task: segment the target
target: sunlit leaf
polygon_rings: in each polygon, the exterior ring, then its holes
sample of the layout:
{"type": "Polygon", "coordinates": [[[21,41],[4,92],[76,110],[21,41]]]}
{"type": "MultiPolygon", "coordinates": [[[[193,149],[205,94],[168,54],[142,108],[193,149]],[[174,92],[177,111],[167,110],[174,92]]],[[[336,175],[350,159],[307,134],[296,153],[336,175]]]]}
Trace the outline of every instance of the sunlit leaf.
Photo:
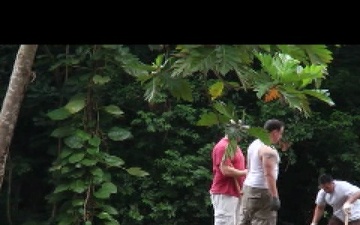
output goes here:
{"type": "Polygon", "coordinates": [[[220,81],[217,82],[210,86],[209,90],[209,94],[210,94],[212,100],[213,100],[221,96],[223,92],[224,87],[224,83],[220,81]]]}
{"type": "Polygon", "coordinates": [[[312,96],[330,105],[330,106],[334,106],[335,104],[331,98],[330,99],[328,90],[324,89],[318,90],[320,89],[315,89],[317,90],[303,90],[303,94],[304,93],[308,95],[312,96]]]}
{"type": "Polygon", "coordinates": [[[200,117],[200,119],[197,123],[197,126],[211,126],[219,123],[218,117],[215,113],[211,112],[207,113],[203,113],[200,117]]]}
{"type": "Polygon", "coordinates": [[[141,177],[149,175],[149,173],[145,171],[138,167],[132,167],[125,170],[127,171],[127,172],[132,175],[141,177]]]}
{"type": "Polygon", "coordinates": [[[65,108],[61,107],[63,108],[56,109],[47,113],[47,116],[51,119],[56,121],[59,120],[63,120],[67,118],[71,115],[70,111],[65,108]]]}
{"type": "Polygon", "coordinates": [[[133,137],[130,131],[126,129],[118,127],[112,127],[108,133],[108,137],[112,140],[117,141],[121,141],[132,138],[133,137]]]}
{"type": "Polygon", "coordinates": [[[105,154],[107,155],[104,155],[104,160],[107,166],[114,167],[120,167],[125,164],[124,160],[123,160],[120,158],[116,156],[110,155],[105,154]]]}
{"type": "Polygon", "coordinates": [[[104,110],[110,114],[114,115],[115,116],[122,116],[124,113],[118,106],[114,105],[107,105],[109,106],[105,106],[104,109],[104,110]]]}
{"type": "Polygon", "coordinates": [[[78,112],[84,108],[85,106],[85,96],[81,94],[77,95],[76,95],[69,100],[69,102],[63,107],[65,108],[71,113],[73,114],[78,112]]]}
{"type": "Polygon", "coordinates": [[[108,76],[104,76],[96,75],[93,77],[93,82],[96,84],[102,85],[107,83],[112,79],[108,76]]]}

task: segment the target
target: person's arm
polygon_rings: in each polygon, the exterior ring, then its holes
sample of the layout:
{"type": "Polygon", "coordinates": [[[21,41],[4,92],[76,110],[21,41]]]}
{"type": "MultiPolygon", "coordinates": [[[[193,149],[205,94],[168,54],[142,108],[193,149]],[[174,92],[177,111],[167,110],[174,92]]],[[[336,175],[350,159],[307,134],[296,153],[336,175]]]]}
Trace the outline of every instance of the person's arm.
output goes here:
{"type": "Polygon", "coordinates": [[[356,201],[356,200],[360,198],[360,191],[356,192],[355,193],[350,195],[347,199],[343,205],[343,210],[344,212],[349,214],[350,212],[351,207],[352,203],[356,201]]]}
{"type": "Polygon", "coordinates": [[[220,170],[224,176],[237,177],[242,176],[246,176],[247,174],[247,169],[241,170],[237,169],[232,166],[228,165],[224,162],[223,161],[220,165],[220,170]]]}
{"type": "Polygon", "coordinates": [[[316,207],[315,207],[313,216],[311,225],[317,225],[318,222],[323,215],[324,214],[325,206],[326,205],[316,205],[316,207]]]}
{"type": "Polygon", "coordinates": [[[278,198],[278,193],[275,174],[274,173],[275,168],[278,162],[277,161],[277,156],[273,149],[268,146],[264,145],[259,151],[259,156],[262,162],[263,166],[264,174],[267,184],[270,194],[274,197],[278,198]]]}
{"type": "Polygon", "coordinates": [[[351,204],[356,201],[356,200],[360,198],[360,191],[359,191],[357,192],[356,192],[348,197],[345,203],[351,204]]]}

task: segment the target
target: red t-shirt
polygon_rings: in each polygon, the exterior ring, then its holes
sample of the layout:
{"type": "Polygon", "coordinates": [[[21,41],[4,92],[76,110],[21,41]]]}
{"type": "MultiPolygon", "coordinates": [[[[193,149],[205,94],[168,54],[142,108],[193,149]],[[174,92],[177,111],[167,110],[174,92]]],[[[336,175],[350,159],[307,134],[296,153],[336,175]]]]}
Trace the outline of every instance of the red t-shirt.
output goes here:
{"type": "MultiPolygon", "coordinates": [[[[213,177],[212,184],[210,189],[210,193],[215,194],[223,194],[232,196],[239,197],[239,193],[237,188],[233,177],[228,176],[224,176],[220,170],[220,167],[219,167],[229,141],[228,139],[224,137],[215,145],[212,151],[212,157],[213,177]]],[[[231,159],[228,158],[224,163],[227,165],[231,165],[235,168],[240,170],[244,170],[246,165],[245,164],[245,158],[239,146],[234,157],[231,159]]],[[[241,176],[236,178],[241,188],[243,187],[243,183],[245,179],[245,176],[241,176]]]]}

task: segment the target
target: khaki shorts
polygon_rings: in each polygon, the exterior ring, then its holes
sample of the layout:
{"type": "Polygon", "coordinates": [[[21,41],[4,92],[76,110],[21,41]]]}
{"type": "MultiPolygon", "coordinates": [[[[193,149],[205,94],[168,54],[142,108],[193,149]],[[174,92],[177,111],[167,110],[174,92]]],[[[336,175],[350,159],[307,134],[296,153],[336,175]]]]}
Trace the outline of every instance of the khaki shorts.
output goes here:
{"type": "Polygon", "coordinates": [[[276,225],[277,219],[277,211],[273,211],[270,209],[270,205],[272,198],[271,194],[269,193],[268,189],[256,188],[251,187],[244,185],[243,190],[242,203],[240,209],[240,223],[237,225],[276,225]]]}

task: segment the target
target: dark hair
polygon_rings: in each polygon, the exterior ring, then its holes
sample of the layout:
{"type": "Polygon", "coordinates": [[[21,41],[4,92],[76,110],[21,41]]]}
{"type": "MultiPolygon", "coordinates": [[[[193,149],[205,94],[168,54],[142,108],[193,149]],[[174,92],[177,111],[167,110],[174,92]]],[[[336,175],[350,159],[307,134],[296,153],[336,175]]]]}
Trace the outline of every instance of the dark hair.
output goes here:
{"type": "Polygon", "coordinates": [[[277,119],[269,119],[269,121],[268,119],[264,125],[264,129],[265,129],[269,132],[273,131],[274,130],[280,130],[283,126],[284,128],[284,123],[281,121],[277,119]]]}
{"type": "Polygon", "coordinates": [[[318,183],[321,185],[323,184],[330,183],[333,181],[333,177],[331,175],[327,174],[323,174],[321,175],[320,175],[318,179],[318,183]]]}

